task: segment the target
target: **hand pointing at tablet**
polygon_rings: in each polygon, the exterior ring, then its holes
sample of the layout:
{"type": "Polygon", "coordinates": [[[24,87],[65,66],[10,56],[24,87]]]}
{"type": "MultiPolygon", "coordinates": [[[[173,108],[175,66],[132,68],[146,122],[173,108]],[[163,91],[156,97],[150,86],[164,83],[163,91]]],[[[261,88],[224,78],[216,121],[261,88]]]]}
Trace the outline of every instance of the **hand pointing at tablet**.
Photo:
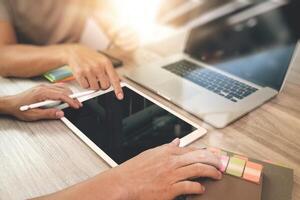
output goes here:
{"type": "Polygon", "coordinates": [[[119,100],[123,100],[123,92],[120,83],[120,79],[111,62],[107,57],[99,53],[81,45],[65,45],[64,51],[66,56],[66,61],[72,70],[75,77],[78,83],[84,88],[89,88],[93,90],[97,90],[101,89],[103,90],[107,89],[111,86],[113,86],[116,96],[119,100]]]}

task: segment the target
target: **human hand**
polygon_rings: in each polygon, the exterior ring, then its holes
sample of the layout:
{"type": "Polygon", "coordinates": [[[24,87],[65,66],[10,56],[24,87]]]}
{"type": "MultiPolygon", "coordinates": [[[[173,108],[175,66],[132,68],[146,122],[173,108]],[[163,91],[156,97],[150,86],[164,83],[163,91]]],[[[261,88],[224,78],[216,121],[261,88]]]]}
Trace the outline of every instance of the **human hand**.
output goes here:
{"type": "Polygon", "coordinates": [[[108,47],[109,48],[113,45],[120,49],[122,51],[128,52],[126,53],[132,52],[138,48],[140,41],[138,33],[132,26],[126,22],[123,22],[124,18],[123,20],[121,16],[118,16],[118,11],[116,11],[113,4],[110,4],[110,2],[106,2],[105,5],[103,4],[98,7],[92,15],[96,22],[98,22],[98,23],[102,30],[104,30],[111,42],[108,47]]]}
{"type": "Polygon", "coordinates": [[[190,180],[199,177],[209,177],[218,180],[222,178],[221,172],[217,170],[221,165],[219,158],[209,151],[188,147],[179,147],[179,139],[175,139],[172,143],[148,150],[131,159],[117,167],[111,169],[83,182],[53,194],[48,195],[37,199],[45,200],[60,199],[69,200],[79,199],[83,200],[87,199],[91,200],[95,199],[109,199],[116,200],[120,199],[151,200],[171,200],[178,196],[186,194],[202,194],[205,190],[203,186],[199,183],[190,180]]]}
{"type": "MultiPolygon", "coordinates": [[[[114,26],[110,28],[107,33],[111,40],[111,44],[109,45],[114,45],[121,50],[127,52],[132,52],[136,50],[138,48],[139,44],[139,38],[137,32],[135,31],[131,28],[127,26],[114,26]]],[[[111,46],[107,47],[110,48],[110,47],[111,46]]]]}
{"type": "Polygon", "coordinates": [[[114,69],[110,60],[103,55],[93,50],[88,48],[81,45],[65,45],[65,54],[67,58],[66,60],[68,64],[72,70],[76,79],[80,85],[84,88],[89,88],[95,90],[103,89],[103,90],[107,89],[112,85],[114,89],[116,96],[119,100],[123,99],[123,92],[120,83],[120,79],[118,75],[114,69]]]}
{"type": "Polygon", "coordinates": [[[146,151],[136,157],[113,169],[110,173],[120,183],[120,187],[125,187],[128,192],[128,199],[158,199],[171,200],[178,196],[186,194],[202,194],[206,189],[198,182],[191,181],[191,179],[202,177],[207,177],[219,180],[222,176],[221,172],[216,169],[221,167],[220,159],[209,151],[187,147],[183,148],[179,147],[179,139],[172,141],[172,143],[146,151]]]}
{"type": "Polygon", "coordinates": [[[83,105],[79,101],[71,98],[68,96],[73,93],[71,90],[64,86],[64,84],[58,83],[60,84],[46,85],[40,85],[31,89],[16,95],[10,96],[6,98],[6,105],[7,103],[6,109],[7,109],[6,113],[24,121],[34,121],[44,119],[58,119],[64,116],[64,112],[56,108],[42,109],[40,108],[32,109],[25,111],[20,111],[20,106],[27,105],[47,100],[58,100],[66,103],[70,106],[76,109],[80,108],[83,105]]]}

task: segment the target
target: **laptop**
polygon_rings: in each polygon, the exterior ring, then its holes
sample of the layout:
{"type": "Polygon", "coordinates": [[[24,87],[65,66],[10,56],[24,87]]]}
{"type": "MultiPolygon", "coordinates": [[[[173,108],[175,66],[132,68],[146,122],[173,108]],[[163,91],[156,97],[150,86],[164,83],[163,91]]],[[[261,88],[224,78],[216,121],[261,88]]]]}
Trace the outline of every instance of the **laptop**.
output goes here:
{"type": "Polygon", "coordinates": [[[282,90],[287,74],[296,54],[300,27],[297,21],[300,17],[299,6],[299,1],[281,1],[269,1],[258,4],[248,9],[192,29],[186,42],[184,53],[166,58],[161,61],[133,69],[127,73],[127,77],[137,83],[155,92],[175,104],[217,128],[222,128],[274,97],[282,90]]]}

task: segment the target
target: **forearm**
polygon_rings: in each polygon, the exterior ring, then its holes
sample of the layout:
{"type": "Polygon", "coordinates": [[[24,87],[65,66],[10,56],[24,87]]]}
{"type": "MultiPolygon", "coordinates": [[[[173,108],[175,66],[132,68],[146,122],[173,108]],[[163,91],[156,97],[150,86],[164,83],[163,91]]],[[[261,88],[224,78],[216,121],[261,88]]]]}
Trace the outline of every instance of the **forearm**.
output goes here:
{"type": "Polygon", "coordinates": [[[105,199],[117,200],[124,199],[129,199],[127,192],[124,185],[122,185],[116,174],[112,172],[113,169],[100,174],[93,178],[73,186],[53,194],[48,195],[43,197],[36,198],[36,200],[57,200],[61,199],[66,200],[91,200],[96,199],[94,200],[105,199]]]}
{"type": "Polygon", "coordinates": [[[6,115],[10,114],[11,101],[10,97],[0,97],[0,115],[6,115]]]}
{"type": "MultiPolygon", "coordinates": [[[[93,16],[95,20],[98,24],[106,33],[107,34],[108,30],[118,23],[117,20],[117,12],[114,6],[114,4],[108,1],[98,1],[98,2],[95,7],[94,11],[93,16]]],[[[107,36],[111,37],[110,35],[107,36]]]]}
{"type": "Polygon", "coordinates": [[[32,77],[40,75],[52,69],[54,69],[65,64],[66,63],[64,45],[56,45],[44,47],[35,46],[27,45],[21,45],[15,44],[17,45],[8,45],[0,47],[0,76],[9,77],[32,77]]]}

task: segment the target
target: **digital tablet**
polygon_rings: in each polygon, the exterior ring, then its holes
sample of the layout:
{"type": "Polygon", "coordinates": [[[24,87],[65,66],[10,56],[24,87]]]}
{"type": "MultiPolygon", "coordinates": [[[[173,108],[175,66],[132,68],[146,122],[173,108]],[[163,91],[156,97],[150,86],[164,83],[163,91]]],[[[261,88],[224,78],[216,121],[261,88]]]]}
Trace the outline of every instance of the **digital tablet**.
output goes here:
{"type": "Polygon", "coordinates": [[[71,130],[112,167],[116,166],[146,150],[155,147],[168,143],[177,138],[181,138],[181,146],[185,146],[203,136],[206,132],[206,130],[156,101],[126,83],[122,83],[122,87],[124,92],[124,99],[120,101],[115,96],[114,92],[111,88],[105,91],[100,91],[78,99],[83,103],[83,107],[77,110],[69,107],[65,104],[60,107],[64,112],[66,116],[61,119],[71,130]]]}

